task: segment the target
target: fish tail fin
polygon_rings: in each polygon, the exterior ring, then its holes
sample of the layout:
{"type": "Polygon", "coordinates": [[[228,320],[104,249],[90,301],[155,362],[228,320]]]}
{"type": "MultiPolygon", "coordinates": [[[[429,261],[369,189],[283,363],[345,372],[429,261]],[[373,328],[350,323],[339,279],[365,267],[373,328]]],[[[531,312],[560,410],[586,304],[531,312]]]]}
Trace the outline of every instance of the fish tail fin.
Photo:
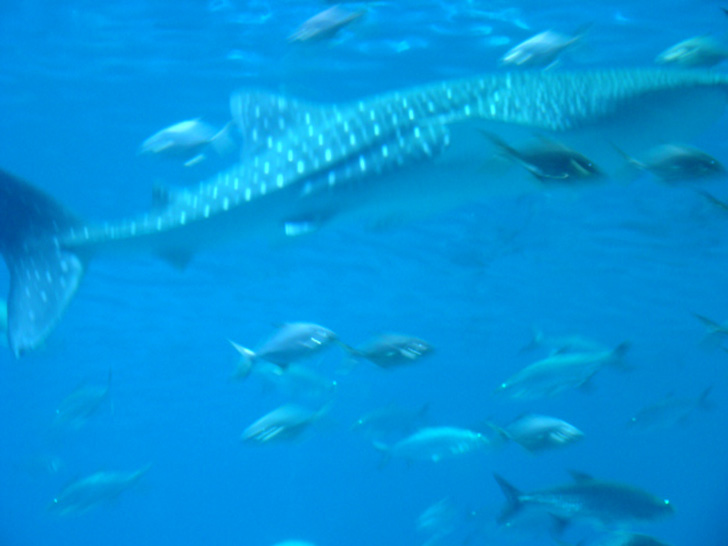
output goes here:
{"type": "Polygon", "coordinates": [[[7,332],[9,345],[16,357],[40,346],[54,328],[73,297],[82,278],[87,260],[75,252],[63,247],[58,238],[61,233],[84,224],[79,219],[48,195],[24,181],[0,169],[0,248],[10,275],[10,286],[7,304],[7,332]]]}
{"type": "Polygon", "coordinates": [[[578,41],[584,38],[589,32],[594,25],[594,22],[588,22],[581,25],[574,30],[573,37],[574,41],[578,41]]]}
{"type": "Polygon", "coordinates": [[[532,333],[531,338],[527,344],[520,349],[520,353],[530,352],[538,348],[541,344],[544,338],[544,334],[542,330],[536,326],[534,324],[531,329],[532,333]]]}
{"type": "Polygon", "coordinates": [[[219,156],[225,156],[231,153],[235,147],[235,141],[233,137],[233,132],[236,124],[232,121],[228,121],[222,129],[211,138],[210,143],[212,147],[219,156]]]}
{"type": "Polygon", "coordinates": [[[520,499],[521,495],[520,491],[498,474],[494,473],[494,478],[498,484],[506,499],[506,505],[497,519],[498,524],[503,524],[509,521],[522,509],[523,505],[520,499]]]}
{"type": "Polygon", "coordinates": [[[390,446],[383,442],[379,440],[374,440],[372,443],[375,448],[383,455],[379,463],[378,468],[381,470],[388,464],[391,459],[391,450],[390,446]]]}
{"type": "Polygon", "coordinates": [[[615,368],[624,371],[631,371],[635,367],[624,362],[624,357],[631,346],[631,342],[625,341],[615,347],[611,352],[611,357],[609,360],[609,364],[615,368]]]}
{"type": "Polygon", "coordinates": [[[358,365],[362,354],[355,348],[339,340],[334,340],[344,351],[346,355],[336,372],[342,375],[347,375],[353,371],[358,365]]]}
{"type": "Polygon", "coordinates": [[[616,173],[615,178],[625,183],[630,183],[636,180],[643,172],[647,170],[647,166],[642,162],[637,159],[626,152],[612,141],[611,146],[624,161],[625,165],[616,173]]]}
{"type": "Polygon", "coordinates": [[[521,153],[517,150],[511,146],[504,140],[497,135],[488,131],[484,130],[480,130],[480,133],[498,148],[500,152],[515,159],[521,159],[521,153]]]}
{"type": "Polygon", "coordinates": [[[233,340],[227,340],[239,354],[241,358],[239,359],[232,377],[240,380],[247,378],[251,371],[255,362],[256,356],[255,352],[232,341],[233,340]]]}
{"type": "Polygon", "coordinates": [[[700,314],[693,313],[693,316],[703,323],[706,328],[706,333],[701,343],[706,346],[713,348],[720,345],[722,335],[725,334],[726,330],[725,326],[712,319],[700,314]]]}

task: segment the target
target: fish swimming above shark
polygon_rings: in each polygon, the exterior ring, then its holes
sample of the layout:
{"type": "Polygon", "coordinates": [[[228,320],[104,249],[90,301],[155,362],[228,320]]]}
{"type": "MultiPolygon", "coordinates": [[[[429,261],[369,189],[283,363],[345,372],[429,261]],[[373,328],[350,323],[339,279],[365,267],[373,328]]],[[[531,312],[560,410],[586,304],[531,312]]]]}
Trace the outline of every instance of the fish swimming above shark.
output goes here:
{"type": "Polygon", "coordinates": [[[240,91],[231,96],[232,117],[246,144],[240,161],[197,186],[168,191],[165,202],[138,216],[99,224],[83,220],[40,190],[13,175],[0,171],[0,247],[11,278],[8,300],[8,342],[16,357],[39,346],[53,329],[74,296],[90,259],[101,253],[149,252],[181,267],[198,251],[221,242],[253,236],[272,238],[304,235],[341,220],[401,217],[436,212],[492,195],[536,190],[536,183],[525,175],[507,177],[484,174],[481,131],[488,130],[516,146],[535,131],[577,148],[604,168],[620,160],[611,143],[632,154],[662,139],[684,139],[703,130],[723,113],[728,95],[728,75],[712,72],[651,69],[612,69],[577,72],[527,72],[495,74],[429,84],[340,104],[317,104],[260,91],[240,91]]]}

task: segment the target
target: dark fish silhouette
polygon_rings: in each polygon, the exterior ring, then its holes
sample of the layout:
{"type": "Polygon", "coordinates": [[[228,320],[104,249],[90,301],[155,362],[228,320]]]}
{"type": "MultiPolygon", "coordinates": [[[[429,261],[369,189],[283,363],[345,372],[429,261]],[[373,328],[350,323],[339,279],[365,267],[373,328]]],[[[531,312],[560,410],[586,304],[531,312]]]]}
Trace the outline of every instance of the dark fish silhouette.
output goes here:
{"type": "Polygon", "coordinates": [[[412,363],[433,352],[433,347],[427,342],[419,338],[398,334],[384,334],[376,337],[360,347],[355,348],[344,345],[344,348],[354,357],[367,360],[383,368],[389,368],[412,363]]]}
{"type": "Polygon", "coordinates": [[[525,493],[518,490],[499,475],[493,475],[506,498],[507,504],[498,519],[499,523],[507,523],[524,509],[535,509],[547,512],[562,521],[562,526],[572,519],[578,519],[605,525],[654,520],[673,514],[673,507],[667,499],[660,498],[632,485],[598,480],[582,473],[572,473],[574,482],[563,485],[525,493]]]}
{"type": "Polygon", "coordinates": [[[515,149],[496,135],[486,132],[482,133],[490,140],[507,156],[523,167],[542,183],[557,182],[568,182],[587,180],[593,180],[603,176],[603,174],[593,161],[582,154],[555,141],[547,139],[542,139],[539,145],[521,149],[515,149]]]}
{"type": "Polygon", "coordinates": [[[675,144],[663,144],[650,149],[643,159],[637,159],[618,149],[630,165],[650,173],[664,182],[676,182],[713,177],[725,174],[725,168],[718,160],[705,152],[694,147],[675,144]]]}

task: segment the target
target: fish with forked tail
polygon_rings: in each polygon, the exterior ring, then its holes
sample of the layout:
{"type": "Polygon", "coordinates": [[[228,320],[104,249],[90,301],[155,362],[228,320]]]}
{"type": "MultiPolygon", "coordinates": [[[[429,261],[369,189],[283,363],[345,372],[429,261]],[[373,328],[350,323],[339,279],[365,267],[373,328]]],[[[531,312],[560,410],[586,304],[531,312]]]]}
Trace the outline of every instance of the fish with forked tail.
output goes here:
{"type": "Polygon", "coordinates": [[[139,470],[131,472],[108,472],[104,471],[93,474],[69,484],[50,504],[49,509],[53,513],[60,516],[80,515],[106,502],[110,502],[139,481],[151,468],[151,464],[139,470]]]}
{"type": "Polygon", "coordinates": [[[553,140],[541,138],[541,142],[537,145],[521,149],[515,149],[496,135],[485,132],[482,133],[498,147],[503,154],[519,164],[542,183],[570,183],[575,181],[594,180],[604,177],[602,171],[586,156],[553,140]]]}
{"type": "Polygon", "coordinates": [[[602,164],[598,152],[615,155],[604,143],[606,139],[628,148],[655,141],[656,135],[676,139],[705,128],[725,110],[728,76],[714,72],[636,69],[611,69],[576,72],[527,72],[496,74],[434,83],[339,104],[316,104],[260,91],[241,91],[231,96],[231,113],[246,147],[241,161],[195,187],[171,191],[165,203],[142,214],[116,222],[94,223],[83,220],[37,188],[0,170],[0,247],[11,278],[8,300],[8,342],[16,357],[39,346],[53,330],[77,290],[90,259],[101,253],[149,252],[176,264],[186,264],[198,250],[242,237],[284,238],[312,232],[336,221],[386,218],[429,214],[504,192],[523,192],[517,181],[482,172],[482,151],[474,135],[488,123],[501,128],[579,138],[580,150],[602,164]]]}
{"type": "Polygon", "coordinates": [[[231,341],[232,346],[237,350],[241,357],[236,370],[234,377],[243,378],[249,374],[255,362],[259,360],[264,360],[285,369],[292,363],[302,359],[307,358],[327,347],[336,340],[336,334],[330,330],[320,325],[309,323],[288,323],[281,326],[276,333],[261,345],[258,349],[254,351],[231,341]]]}
{"type": "Polygon", "coordinates": [[[573,482],[551,488],[528,492],[521,492],[502,477],[494,473],[494,477],[506,498],[507,503],[498,519],[499,523],[504,524],[509,522],[525,509],[535,509],[544,511],[560,521],[561,528],[574,518],[604,525],[625,523],[637,521],[651,521],[673,514],[673,508],[669,500],[658,497],[632,485],[614,482],[601,481],[582,473],[572,472],[573,482]]]}
{"type": "Polygon", "coordinates": [[[495,393],[505,395],[514,399],[528,400],[555,396],[567,390],[577,388],[585,388],[595,374],[607,365],[623,369],[630,369],[621,361],[629,347],[629,343],[624,342],[613,349],[593,352],[567,353],[555,354],[547,358],[535,362],[521,370],[500,384],[495,393]]]}
{"type": "Polygon", "coordinates": [[[343,345],[352,357],[367,360],[382,368],[390,368],[412,363],[433,352],[434,348],[424,340],[409,336],[397,334],[383,334],[356,348],[343,345]]]}

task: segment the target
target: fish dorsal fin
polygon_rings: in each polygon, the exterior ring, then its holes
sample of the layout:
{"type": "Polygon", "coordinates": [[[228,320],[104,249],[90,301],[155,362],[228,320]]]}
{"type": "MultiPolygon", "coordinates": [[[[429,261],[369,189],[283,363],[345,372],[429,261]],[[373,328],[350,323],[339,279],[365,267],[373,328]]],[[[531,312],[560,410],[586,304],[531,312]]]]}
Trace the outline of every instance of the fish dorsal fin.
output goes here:
{"type": "Polygon", "coordinates": [[[569,473],[574,481],[577,483],[583,483],[596,481],[594,477],[587,473],[582,472],[573,470],[569,470],[569,473]]]}
{"type": "Polygon", "coordinates": [[[243,148],[246,156],[258,153],[267,147],[272,148],[274,143],[283,135],[304,126],[314,127],[325,123],[329,110],[333,108],[262,91],[245,90],[232,94],[230,101],[230,108],[233,121],[242,135],[244,140],[243,148]]]}

